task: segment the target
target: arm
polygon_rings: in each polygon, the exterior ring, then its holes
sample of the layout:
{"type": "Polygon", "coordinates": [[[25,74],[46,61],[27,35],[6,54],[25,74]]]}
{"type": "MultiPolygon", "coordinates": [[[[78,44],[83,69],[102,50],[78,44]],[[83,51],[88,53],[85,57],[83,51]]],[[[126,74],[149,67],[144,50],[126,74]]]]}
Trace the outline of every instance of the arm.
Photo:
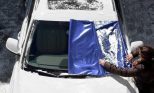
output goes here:
{"type": "Polygon", "coordinates": [[[128,68],[130,69],[117,67],[116,66],[108,62],[103,61],[105,60],[100,60],[100,64],[108,71],[114,74],[121,75],[122,76],[129,77],[136,76],[138,72],[139,73],[143,68],[143,66],[139,66],[136,68],[128,68]]]}

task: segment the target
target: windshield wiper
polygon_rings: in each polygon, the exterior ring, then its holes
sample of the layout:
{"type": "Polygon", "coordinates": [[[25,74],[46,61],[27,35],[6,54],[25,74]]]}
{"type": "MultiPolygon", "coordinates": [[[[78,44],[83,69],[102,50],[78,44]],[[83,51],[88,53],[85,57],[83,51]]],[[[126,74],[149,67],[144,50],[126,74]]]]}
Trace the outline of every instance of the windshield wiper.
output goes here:
{"type": "Polygon", "coordinates": [[[39,75],[51,77],[64,78],[83,78],[94,77],[98,77],[100,76],[90,75],[76,74],[68,74],[67,71],[65,75],[62,71],[56,70],[47,70],[35,69],[25,68],[26,71],[29,71],[38,73],[39,75]]]}

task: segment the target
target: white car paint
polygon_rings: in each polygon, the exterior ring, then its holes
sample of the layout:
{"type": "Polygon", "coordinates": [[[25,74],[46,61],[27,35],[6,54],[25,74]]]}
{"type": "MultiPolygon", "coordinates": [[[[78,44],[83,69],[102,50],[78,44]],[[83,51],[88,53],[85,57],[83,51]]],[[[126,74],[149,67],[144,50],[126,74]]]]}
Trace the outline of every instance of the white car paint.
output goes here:
{"type": "Polygon", "coordinates": [[[28,72],[20,68],[20,64],[18,62],[15,64],[13,76],[11,80],[12,81],[10,85],[9,93],[137,93],[137,89],[133,83],[133,80],[130,78],[125,78],[120,76],[114,75],[98,78],[85,78],[81,79],[63,78],[58,78],[52,77],[42,76],[36,73],[28,72]]]}

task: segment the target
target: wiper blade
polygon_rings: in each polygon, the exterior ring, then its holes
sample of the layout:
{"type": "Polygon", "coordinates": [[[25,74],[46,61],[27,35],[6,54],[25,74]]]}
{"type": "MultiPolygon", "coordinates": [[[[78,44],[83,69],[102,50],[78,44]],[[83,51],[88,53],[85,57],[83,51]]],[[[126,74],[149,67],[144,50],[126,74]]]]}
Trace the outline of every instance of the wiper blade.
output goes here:
{"type": "Polygon", "coordinates": [[[35,71],[40,75],[52,77],[57,77],[59,76],[51,73],[47,73],[39,71],[35,71]]]}
{"type": "Polygon", "coordinates": [[[89,75],[77,74],[73,75],[75,74],[73,74],[70,74],[66,75],[60,75],[57,77],[68,78],[83,78],[94,77],[98,78],[96,77],[100,77],[101,76],[89,75]]]}
{"type": "Polygon", "coordinates": [[[33,69],[24,68],[24,70],[32,72],[35,72],[39,74],[39,75],[52,77],[58,77],[58,75],[51,73],[47,73],[49,72],[39,70],[33,69]]]}
{"type": "Polygon", "coordinates": [[[64,78],[86,78],[88,76],[86,75],[70,75],[72,74],[68,75],[70,74],[66,75],[61,75],[49,72],[42,71],[38,70],[33,71],[37,73],[40,75],[51,77],[64,78]]]}
{"type": "Polygon", "coordinates": [[[53,72],[54,73],[51,72],[39,70],[38,69],[36,70],[37,69],[34,70],[30,69],[32,70],[26,69],[25,70],[38,73],[39,75],[51,77],[64,78],[81,78],[94,77],[100,77],[98,76],[90,75],[76,74],[69,74],[67,73],[65,74],[61,73],[61,75],[59,71],[59,75],[57,72],[57,74],[53,72]]]}
{"type": "Polygon", "coordinates": [[[57,77],[64,78],[86,78],[88,76],[86,75],[60,75],[57,77]]]}

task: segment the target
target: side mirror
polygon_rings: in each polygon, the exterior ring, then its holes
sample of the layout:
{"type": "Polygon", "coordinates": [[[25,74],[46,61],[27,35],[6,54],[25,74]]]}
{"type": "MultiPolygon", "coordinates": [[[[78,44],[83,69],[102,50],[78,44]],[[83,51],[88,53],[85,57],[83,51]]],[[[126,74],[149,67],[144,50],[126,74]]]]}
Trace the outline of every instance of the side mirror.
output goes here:
{"type": "Polygon", "coordinates": [[[139,47],[144,45],[143,41],[134,41],[132,42],[131,43],[131,51],[132,51],[139,47]]]}
{"type": "Polygon", "coordinates": [[[6,42],[6,48],[10,51],[16,54],[19,54],[18,41],[17,39],[12,38],[8,38],[6,42]]]}

